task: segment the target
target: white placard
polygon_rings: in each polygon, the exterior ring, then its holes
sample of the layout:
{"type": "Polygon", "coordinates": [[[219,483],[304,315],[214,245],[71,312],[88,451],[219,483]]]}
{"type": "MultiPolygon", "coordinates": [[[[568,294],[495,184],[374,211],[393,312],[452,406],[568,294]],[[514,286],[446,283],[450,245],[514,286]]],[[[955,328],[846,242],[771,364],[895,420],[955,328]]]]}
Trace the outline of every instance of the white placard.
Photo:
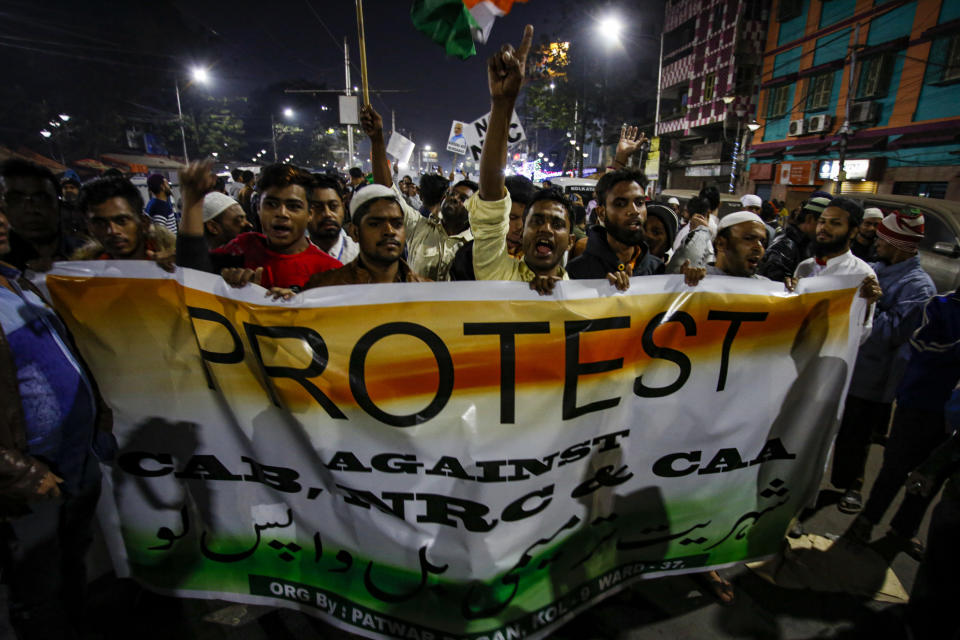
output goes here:
{"type": "Polygon", "coordinates": [[[465,155],[467,152],[467,140],[463,131],[469,126],[460,121],[453,120],[446,147],[446,150],[456,154],[465,155]]]}
{"type": "MultiPolygon", "coordinates": [[[[464,128],[464,136],[466,137],[468,154],[471,155],[474,161],[479,161],[483,143],[489,124],[489,112],[483,116],[464,128]]],[[[508,135],[508,146],[518,143],[526,139],[524,131],[516,111],[512,112],[508,135]]]]}
{"type": "Polygon", "coordinates": [[[415,143],[399,133],[393,132],[389,140],[386,151],[401,163],[407,163],[413,152],[415,147],[415,143]]]}
{"type": "Polygon", "coordinates": [[[341,124],[359,124],[358,103],[358,96],[354,95],[345,96],[339,96],[339,115],[341,124]]]}

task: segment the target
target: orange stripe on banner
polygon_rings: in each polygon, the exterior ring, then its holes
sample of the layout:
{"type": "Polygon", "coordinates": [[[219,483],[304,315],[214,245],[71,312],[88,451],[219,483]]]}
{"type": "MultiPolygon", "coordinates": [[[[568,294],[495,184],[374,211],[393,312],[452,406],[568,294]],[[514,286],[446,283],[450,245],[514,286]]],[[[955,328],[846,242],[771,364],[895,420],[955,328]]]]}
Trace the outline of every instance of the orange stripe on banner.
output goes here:
{"type": "MultiPolygon", "coordinates": [[[[325,371],[309,380],[339,406],[356,406],[349,384],[348,368],[355,343],[370,330],[388,322],[418,323],[436,333],[449,351],[456,371],[454,392],[482,392],[500,387],[500,347],[498,335],[464,336],[463,322],[549,321],[550,334],[516,335],[516,383],[518,388],[563,385],[566,356],[565,321],[629,316],[630,328],[587,332],[579,334],[579,361],[588,362],[623,358],[623,370],[632,377],[640,374],[653,361],[643,348],[643,335],[652,318],[679,300],[674,293],[563,302],[562,307],[551,301],[521,302],[509,301],[401,303],[350,307],[306,308],[263,307],[241,303],[200,291],[182,288],[173,280],[83,279],[49,278],[49,289],[74,330],[99,343],[115,357],[141,359],[146,367],[156,360],[156,349],[172,353],[185,366],[195,366],[198,333],[201,348],[214,352],[229,352],[234,344],[229,332],[214,321],[189,321],[183,304],[212,310],[226,318],[241,339],[245,352],[243,364],[210,364],[216,378],[234,393],[264,393],[259,364],[253,356],[243,323],[311,328],[321,335],[330,356],[325,371]]],[[[765,322],[742,322],[736,335],[737,353],[788,352],[802,322],[816,301],[827,301],[831,342],[845,341],[852,290],[807,294],[784,299],[744,294],[705,294],[683,297],[678,310],[689,314],[696,323],[696,335],[687,336],[681,322],[668,322],[655,329],[652,339],[657,346],[682,351],[696,364],[718,361],[731,322],[707,319],[711,309],[769,313],[765,322]]],[[[369,396],[377,404],[434,395],[440,381],[435,357],[424,342],[410,335],[387,336],[369,349],[364,375],[369,396]]],[[[259,339],[264,365],[302,369],[310,364],[311,352],[302,339],[259,339]]],[[[297,381],[275,378],[273,384],[290,408],[315,406],[315,401],[297,381]]]]}

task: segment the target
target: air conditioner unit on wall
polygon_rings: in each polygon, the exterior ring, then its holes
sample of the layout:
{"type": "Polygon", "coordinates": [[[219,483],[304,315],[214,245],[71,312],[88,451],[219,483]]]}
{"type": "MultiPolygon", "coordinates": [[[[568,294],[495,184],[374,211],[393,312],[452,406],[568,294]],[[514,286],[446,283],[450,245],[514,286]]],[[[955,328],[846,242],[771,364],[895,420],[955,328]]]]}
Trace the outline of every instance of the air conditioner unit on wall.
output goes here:
{"type": "Polygon", "coordinates": [[[789,124],[788,135],[792,136],[796,136],[803,135],[806,131],[806,121],[802,119],[797,120],[792,120],[789,124]]]}
{"type": "Polygon", "coordinates": [[[807,122],[807,128],[808,132],[813,133],[825,132],[830,130],[832,123],[832,115],[816,115],[809,118],[807,122]]]}
{"type": "Polygon", "coordinates": [[[870,101],[858,102],[851,105],[850,110],[850,122],[854,124],[859,123],[871,123],[876,122],[879,118],[879,109],[880,105],[876,102],[870,101]]]}

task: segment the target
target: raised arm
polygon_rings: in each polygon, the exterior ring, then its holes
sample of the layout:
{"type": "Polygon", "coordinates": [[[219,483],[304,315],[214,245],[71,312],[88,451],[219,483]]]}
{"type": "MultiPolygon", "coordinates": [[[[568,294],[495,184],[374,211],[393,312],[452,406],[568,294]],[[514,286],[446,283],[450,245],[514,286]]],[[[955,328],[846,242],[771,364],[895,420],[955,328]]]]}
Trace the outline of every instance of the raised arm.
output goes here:
{"type": "Polygon", "coordinates": [[[503,171],[506,164],[507,145],[510,121],[516,100],[524,78],[526,60],[531,46],[533,35],[533,27],[527,24],[519,49],[516,52],[510,44],[506,44],[488,60],[488,81],[491,98],[491,114],[481,154],[479,184],[479,198],[483,200],[499,200],[503,198],[504,186],[504,176],[503,171]]]}
{"type": "Polygon", "coordinates": [[[183,210],[179,231],[181,235],[203,236],[203,203],[205,195],[215,186],[215,179],[212,173],[212,164],[208,161],[190,163],[187,167],[179,171],[180,187],[183,200],[183,210]]]}
{"type": "Polygon", "coordinates": [[[191,163],[179,172],[181,194],[183,199],[183,213],[177,238],[176,253],[176,265],[211,272],[217,271],[211,261],[208,248],[203,236],[203,203],[205,195],[215,186],[215,179],[211,171],[212,166],[209,161],[191,163]]]}
{"type": "Polygon", "coordinates": [[[371,160],[374,178],[374,182],[389,188],[393,186],[393,180],[390,163],[386,151],[386,144],[384,138],[382,117],[375,111],[371,105],[367,104],[362,107],[360,113],[361,126],[371,141],[371,160]]]}

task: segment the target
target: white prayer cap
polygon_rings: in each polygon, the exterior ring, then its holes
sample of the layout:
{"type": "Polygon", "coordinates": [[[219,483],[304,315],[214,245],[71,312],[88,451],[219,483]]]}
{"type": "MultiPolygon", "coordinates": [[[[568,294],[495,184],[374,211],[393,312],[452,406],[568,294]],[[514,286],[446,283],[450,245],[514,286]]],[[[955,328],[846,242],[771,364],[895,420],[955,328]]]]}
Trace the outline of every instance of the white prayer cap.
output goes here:
{"type": "Polygon", "coordinates": [[[747,207],[762,207],[762,201],[760,197],[756,195],[752,194],[747,194],[741,197],[741,202],[742,206],[747,207]]]}
{"type": "Polygon", "coordinates": [[[678,205],[678,207],[680,203],[677,197],[670,197],[667,201],[668,204],[673,205],[678,205]]]}
{"type": "Polygon", "coordinates": [[[351,218],[354,218],[356,212],[362,205],[371,200],[381,198],[390,198],[397,202],[397,194],[391,189],[382,185],[376,184],[368,184],[358,189],[353,195],[349,204],[351,218]]]}
{"type": "Polygon", "coordinates": [[[763,220],[755,213],[747,211],[739,211],[727,215],[720,219],[718,226],[718,232],[726,228],[745,222],[757,222],[763,224],[763,220]]]}
{"type": "Polygon", "coordinates": [[[232,205],[238,205],[237,201],[225,194],[215,191],[205,194],[203,202],[203,221],[206,222],[214,219],[232,205]]]}
{"type": "Polygon", "coordinates": [[[878,219],[882,220],[884,217],[883,212],[878,208],[872,207],[864,209],[863,220],[874,219],[878,219]]]}

